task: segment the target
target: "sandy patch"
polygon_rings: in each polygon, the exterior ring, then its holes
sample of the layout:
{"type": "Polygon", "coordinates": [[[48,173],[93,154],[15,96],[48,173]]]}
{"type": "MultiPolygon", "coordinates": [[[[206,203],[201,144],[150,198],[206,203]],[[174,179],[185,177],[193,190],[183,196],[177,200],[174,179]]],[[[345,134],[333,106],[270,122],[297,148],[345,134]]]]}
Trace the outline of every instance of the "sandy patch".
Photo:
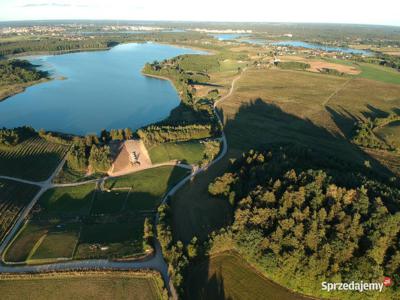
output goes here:
{"type": "Polygon", "coordinates": [[[355,75],[360,74],[361,71],[355,67],[338,64],[321,61],[307,61],[307,63],[311,66],[308,70],[312,72],[320,72],[321,69],[326,68],[330,69],[334,69],[340,72],[352,75],[355,75]]]}
{"type": "Polygon", "coordinates": [[[150,158],[146,148],[144,144],[141,140],[128,140],[128,141],[117,143],[112,146],[112,150],[115,158],[110,171],[107,173],[111,176],[116,176],[148,168],[152,166],[150,158]],[[136,152],[137,163],[133,163],[132,154],[136,152]]]}

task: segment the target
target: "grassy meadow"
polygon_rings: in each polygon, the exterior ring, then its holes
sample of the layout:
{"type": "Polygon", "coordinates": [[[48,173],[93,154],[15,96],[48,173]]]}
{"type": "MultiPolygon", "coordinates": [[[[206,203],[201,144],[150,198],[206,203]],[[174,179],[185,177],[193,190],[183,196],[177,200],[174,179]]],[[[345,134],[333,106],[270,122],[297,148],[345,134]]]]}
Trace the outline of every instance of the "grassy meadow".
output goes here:
{"type": "Polygon", "coordinates": [[[39,204],[44,213],[54,214],[61,215],[87,215],[90,211],[92,203],[94,197],[94,193],[95,183],[88,183],[90,184],[81,185],[73,187],[69,187],[55,188],[48,190],[39,200],[39,204]]]}
{"type": "Polygon", "coordinates": [[[198,141],[188,141],[190,142],[176,143],[168,143],[158,144],[148,149],[151,160],[153,164],[165,162],[174,160],[178,160],[184,163],[191,164],[197,164],[203,159],[205,146],[198,141]]]}
{"type": "Polygon", "coordinates": [[[376,65],[364,63],[360,63],[359,66],[361,68],[362,72],[359,76],[359,77],[373,80],[385,82],[385,83],[400,84],[400,73],[392,68],[376,65]]]}
{"type": "Polygon", "coordinates": [[[389,144],[393,144],[396,148],[400,148],[400,122],[398,121],[390,123],[383,127],[378,129],[375,133],[382,139],[389,144]]]}
{"type": "Polygon", "coordinates": [[[46,300],[55,299],[59,300],[76,299],[122,299],[145,300],[157,300],[162,299],[163,291],[163,284],[159,274],[154,273],[124,272],[83,272],[81,273],[63,273],[32,275],[4,275],[0,277],[0,293],[5,300],[27,299],[46,300]]]}
{"type": "Polygon", "coordinates": [[[179,167],[167,166],[146,170],[129,175],[106,180],[105,185],[109,190],[100,191],[94,183],[81,185],[74,187],[64,187],[54,188],[46,192],[39,200],[29,221],[23,226],[6,251],[4,259],[8,262],[23,262],[34,264],[60,259],[77,258],[75,259],[117,257],[130,257],[143,254],[143,225],[145,217],[153,218],[162,196],[174,185],[187,174],[188,170],[179,167]]]}
{"type": "Polygon", "coordinates": [[[189,271],[186,289],[186,299],[246,299],[250,300],[255,299],[298,300],[303,300],[308,298],[293,293],[270,281],[261,275],[237,255],[227,253],[223,253],[212,257],[208,260],[195,264],[189,271]]]}
{"type": "Polygon", "coordinates": [[[30,180],[39,181],[45,180],[50,176],[66,153],[68,149],[68,146],[48,142],[48,141],[38,137],[29,139],[14,147],[0,146],[0,175],[16,177],[30,180]]]}
{"type": "MultiPolygon", "coordinates": [[[[276,69],[261,69],[249,68],[238,81],[233,95],[218,105],[224,121],[229,147],[227,158],[197,177],[177,192],[172,201],[173,215],[173,226],[175,238],[187,242],[194,236],[205,238],[214,230],[220,228],[230,221],[230,208],[222,201],[210,197],[207,192],[208,186],[212,179],[221,174],[228,164],[227,160],[253,148],[267,147],[272,144],[281,143],[293,143],[312,147],[350,162],[362,165],[369,160],[373,169],[379,172],[400,172],[400,158],[393,154],[385,154],[363,150],[352,144],[350,140],[356,121],[395,111],[400,105],[400,85],[353,76],[345,77],[301,71],[276,69]]],[[[223,86],[222,91],[226,91],[234,75],[229,72],[213,72],[211,76],[211,82],[223,86]]],[[[335,60],[331,62],[355,65],[349,62],[335,60]]]]}
{"type": "Polygon", "coordinates": [[[144,209],[154,209],[157,205],[163,195],[186,175],[188,174],[188,170],[182,168],[170,166],[162,166],[164,167],[155,168],[146,170],[121,177],[116,178],[112,178],[106,181],[105,187],[111,189],[120,189],[118,188],[132,189],[126,204],[126,208],[129,210],[144,209]]]}

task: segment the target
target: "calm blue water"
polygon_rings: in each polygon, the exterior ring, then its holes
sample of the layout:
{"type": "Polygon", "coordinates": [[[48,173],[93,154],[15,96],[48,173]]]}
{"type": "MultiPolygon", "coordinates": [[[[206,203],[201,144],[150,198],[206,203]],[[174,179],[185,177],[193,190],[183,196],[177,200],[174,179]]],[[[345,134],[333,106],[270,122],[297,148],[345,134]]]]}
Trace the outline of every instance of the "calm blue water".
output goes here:
{"type": "MultiPolygon", "coordinates": [[[[369,51],[356,49],[337,47],[326,46],[318,44],[304,42],[302,41],[286,41],[274,42],[266,40],[258,39],[254,39],[248,38],[250,39],[240,39],[241,42],[244,42],[257,45],[266,45],[285,46],[300,47],[308,49],[318,49],[323,50],[329,52],[338,52],[358,54],[365,55],[369,55],[373,54],[369,51]]],[[[241,38],[246,36],[246,34],[234,34],[230,35],[226,34],[222,34],[220,35],[215,35],[216,38],[220,40],[233,40],[241,38]]]]}
{"type": "Polygon", "coordinates": [[[29,58],[32,63],[42,65],[41,69],[48,70],[56,77],[65,76],[66,80],[54,80],[30,87],[24,92],[16,95],[0,103],[0,127],[14,127],[24,125],[29,125],[35,128],[76,134],[97,133],[102,129],[130,127],[134,129],[163,119],[169,115],[170,111],[178,105],[180,100],[173,86],[168,81],[145,77],[141,74],[141,70],[145,63],[172,57],[183,54],[202,53],[198,51],[165,45],[148,43],[144,44],[125,44],[117,46],[108,51],[75,53],[55,56],[44,56],[29,58]]]}
{"type": "Polygon", "coordinates": [[[340,52],[347,53],[360,54],[369,55],[371,52],[365,50],[353,49],[349,48],[335,47],[327,46],[299,41],[281,41],[279,42],[274,42],[270,43],[273,45],[280,46],[285,46],[300,47],[310,49],[320,49],[329,52],[340,52]]]}

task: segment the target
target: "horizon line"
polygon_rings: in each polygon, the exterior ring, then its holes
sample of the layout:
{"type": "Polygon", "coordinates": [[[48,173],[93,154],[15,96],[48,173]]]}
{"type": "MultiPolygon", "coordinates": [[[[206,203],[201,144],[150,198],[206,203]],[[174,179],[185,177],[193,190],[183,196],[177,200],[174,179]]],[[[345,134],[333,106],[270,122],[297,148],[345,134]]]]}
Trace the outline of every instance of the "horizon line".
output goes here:
{"type": "Polygon", "coordinates": [[[285,21],[224,21],[202,20],[161,20],[139,19],[97,19],[90,18],[86,19],[20,19],[0,20],[0,23],[15,22],[44,22],[79,21],[94,21],[98,22],[102,21],[107,22],[116,22],[120,21],[129,22],[167,22],[174,23],[172,22],[181,23],[214,23],[237,24],[292,24],[327,25],[339,25],[362,26],[371,26],[394,27],[400,27],[400,25],[389,24],[363,23],[350,23],[346,22],[342,23],[336,22],[318,22],[320,21],[312,22],[305,22],[301,21],[297,22],[285,21]]]}

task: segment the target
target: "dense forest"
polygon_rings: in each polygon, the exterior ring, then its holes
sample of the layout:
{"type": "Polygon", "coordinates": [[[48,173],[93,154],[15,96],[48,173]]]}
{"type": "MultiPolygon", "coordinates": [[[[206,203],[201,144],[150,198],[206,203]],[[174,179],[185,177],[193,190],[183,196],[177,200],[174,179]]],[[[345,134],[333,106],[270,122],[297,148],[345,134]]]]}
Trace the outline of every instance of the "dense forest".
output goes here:
{"type": "Polygon", "coordinates": [[[27,139],[31,137],[36,136],[37,134],[33,128],[29,127],[19,127],[17,128],[10,129],[4,128],[0,129],[0,145],[5,146],[15,146],[27,139]]]}
{"type": "MultiPolygon", "coordinates": [[[[381,282],[384,275],[390,276],[400,271],[400,213],[398,208],[400,199],[399,181],[392,182],[373,176],[355,168],[348,169],[332,163],[321,168],[313,157],[316,153],[308,151],[294,151],[290,147],[274,149],[268,152],[250,151],[234,162],[230,170],[209,186],[209,193],[218,198],[223,198],[230,202],[235,212],[233,224],[229,229],[239,251],[273,279],[284,285],[302,292],[320,296],[321,281],[340,282],[347,282],[360,280],[381,282]]],[[[399,293],[395,288],[387,293],[399,293]]],[[[347,294],[343,298],[350,299],[353,295],[347,294]]]]}
{"type": "Polygon", "coordinates": [[[72,145],[70,150],[67,156],[67,161],[68,167],[76,171],[87,172],[89,165],[94,173],[104,173],[108,171],[111,166],[112,161],[110,147],[105,143],[100,141],[96,135],[88,135],[84,137],[74,137],[72,145]]]}
{"type": "Polygon", "coordinates": [[[47,72],[35,70],[35,66],[34,66],[29,62],[25,60],[4,60],[0,62],[0,85],[9,85],[21,83],[25,83],[40,80],[38,79],[44,78],[48,76],[47,72]]]}

